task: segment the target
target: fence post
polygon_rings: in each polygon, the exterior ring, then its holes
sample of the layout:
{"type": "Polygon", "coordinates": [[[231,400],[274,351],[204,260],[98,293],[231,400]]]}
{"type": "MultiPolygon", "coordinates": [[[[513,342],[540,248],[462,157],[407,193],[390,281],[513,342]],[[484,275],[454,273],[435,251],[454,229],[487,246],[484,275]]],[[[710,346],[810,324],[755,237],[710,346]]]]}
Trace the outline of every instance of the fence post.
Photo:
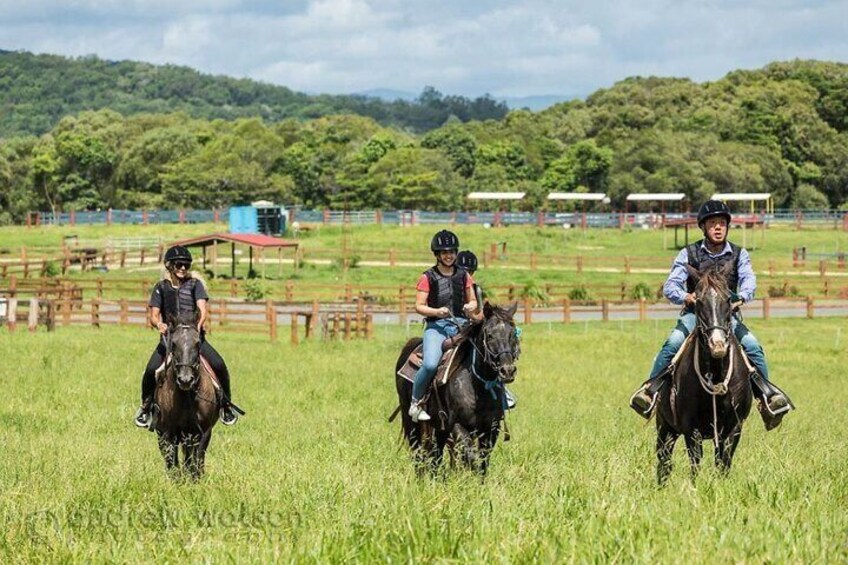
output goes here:
{"type": "Polygon", "coordinates": [[[571,308],[570,299],[566,297],[563,300],[563,322],[567,324],[571,322],[571,308]]]}
{"type": "Polygon", "coordinates": [[[35,332],[37,328],[38,321],[39,307],[39,302],[37,298],[31,298],[29,302],[28,323],[28,328],[30,332],[35,332]]]}
{"type": "Polygon", "coordinates": [[[820,276],[824,277],[826,273],[826,261],[824,260],[820,260],[819,263],[819,270],[820,276]]]}
{"type": "Polygon", "coordinates": [[[529,297],[524,297],[524,324],[532,324],[532,303],[529,297]]]}
{"type": "Polygon", "coordinates": [[[98,277],[96,280],[96,294],[98,299],[102,299],[103,297],[103,283],[102,278],[98,277]]]}
{"type": "Polygon", "coordinates": [[[577,256],[576,261],[576,265],[577,271],[578,273],[582,273],[583,269],[583,256],[577,256]]]}
{"type": "Polygon", "coordinates": [[[291,315],[291,344],[296,347],[299,343],[298,326],[298,313],[294,311],[291,315]]]}
{"type": "Polygon", "coordinates": [[[644,323],[647,319],[646,299],[641,297],[638,304],[639,310],[639,321],[644,323]]]}
{"type": "Polygon", "coordinates": [[[391,267],[395,267],[396,265],[396,253],[395,249],[390,249],[389,252],[389,266],[391,267]]]}
{"type": "Polygon", "coordinates": [[[268,319],[269,325],[270,334],[270,338],[272,342],[277,342],[277,314],[272,300],[266,300],[266,315],[268,319]]]}
{"type": "Polygon", "coordinates": [[[624,266],[625,274],[628,274],[627,275],[631,274],[631,269],[630,258],[627,256],[625,256],[624,261],[624,266]]]}
{"type": "Polygon", "coordinates": [[[93,326],[99,328],[100,326],[100,299],[93,299],[91,302],[91,322],[93,326]]]}
{"type": "Polygon", "coordinates": [[[602,321],[606,322],[609,321],[609,304],[607,300],[608,299],[602,299],[601,302],[602,321]]]}
{"type": "Polygon", "coordinates": [[[351,339],[351,317],[349,312],[345,312],[344,317],[344,340],[347,341],[351,339]]]}
{"type": "Polygon", "coordinates": [[[399,308],[399,320],[402,325],[406,325],[407,321],[407,314],[406,297],[405,288],[402,284],[399,288],[398,298],[399,308]]]}
{"type": "Polygon", "coordinates": [[[9,276],[9,294],[10,298],[16,297],[17,278],[15,274],[9,276]]]}
{"type": "Polygon", "coordinates": [[[762,311],[764,320],[769,320],[771,317],[771,299],[769,296],[765,296],[762,301],[762,311]]]}
{"type": "Polygon", "coordinates": [[[313,332],[318,321],[320,306],[318,298],[313,300],[310,322],[307,329],[309,336],[313,332]]]}
{"type": "Polygon", "coordinates": [[[292,280],[287,280],[285,286],[285,299],[288,303],[293,301],[293,296],[294,284],[292,280]]]}
{"type": "Polygon", "coordinates": [[[806,303],[806,314],[807,318],[812,319],[814,318],[814,298],[811,296],[807,296],[806,303]]]}
{"type": "Polygon", "coordinates": [[[621,281],[620,286],[620,300],[623,301],[626,299],[627,285],[626,281],[621,281]]]}
{"type": "Polygon", "coordinates": [[[18,302],[17,298],[9,298],[7,306],[7,326],[9,332],[13,332],[16,330],[17,314],[17,310],[18,302]]]}
{"type": "Polygon", "coordinates": [[[775,261],[773,260],[769,260],[768,264],[768,268],[769,276],[773,277],[774,275],[775,277],[775,261]]]}
{"type": "Polygon", "coordinates": [[[142,266],[144,265],[145,259],[145,251],[146,251],[144,247],[143,246],[140,250],[140,260],[139,258],[140,263],[138,263],[142,266]]]}
{"type": "Polygon", "coordinates": [[[119,321],[120,325],[126,325],[128,322],[128,303],[127,299],[120,299],[120,317],[119,321]]]}
{"type": "Polygon", "coordinates": [[[230,279],[230,295],[233,299],[237,297],[238,287],[238,281],[235,279],[230,279]]]}
{"type": "Polygon", "coordinates": [[[530,258],[530,265],[531,271],[536,271],[537,267],[537,257],[536,253],[531,253],[530,258]]]}

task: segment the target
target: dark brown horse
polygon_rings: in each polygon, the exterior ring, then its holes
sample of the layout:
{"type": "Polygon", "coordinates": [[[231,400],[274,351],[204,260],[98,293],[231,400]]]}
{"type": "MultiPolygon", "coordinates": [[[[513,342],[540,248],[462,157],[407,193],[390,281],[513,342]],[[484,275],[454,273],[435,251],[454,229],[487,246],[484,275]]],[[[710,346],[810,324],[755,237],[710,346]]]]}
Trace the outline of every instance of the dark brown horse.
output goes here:
{"type": "Polygon", "coordinates": [[[724,272],[711,271],[700,272],[690,267],[689,275],[697,283],[695,311],[697,319],[693,340],[674,366],[670,381],[659,393],[656,412],[658,437],[656,446],[658,483],[664,484],[672,470],[671,458],[675,442],[681,434],[685,438],[693,480],[697,473],[702,457],[702,439],[712,438],[715,448],[715,465],[724,472],[729,471],[741,436],[742,426],[751,409],[753,396],[750,380],[750,369],[743,356],[741,346],[731,330],[733,310],[724,272]]]}
{"type": "Polygon", "coordinates": [[[451,445],[465,465],[483,475],[487,472],[490,455],[497,441],[504,414],[504,385],[513,381],[516,375],[516,363],[520,350],[513,318],[517,305],[504,309],[487,303],[484,307],[484,318],[481,323],[466,327],[467,339],[460,346],[451,375],[446,385],[430,391],[426,409],[434,418],[429,422],[414,423],[408,414],[412,395],[412,383],[397,374],[409,355],[421,342],[421,338],[412,338],[403,348],[396,365],[396,383],[404,436],[413,453],[419,472],[428,470],[435,473],[441,464],[445,447],[451,445]]]}
{"type": "Polygon", "coordinates": [[[166,470],[172,475],[179,467],[179,446],[183,451],[183,466],[194,481],[204,474],[205,455],[211,439],[212,429],[219,418],[219,398],[217,388],[207,368],[200,358],[200,334],[197,328],[197,317],[193,314],[178,319],[170,325],[168,333],[165,337],[167,353],[164,367],[157,375],[157,383],[154,399],[154,420],[151,428],[157,432],[159,448],[165,461],[166,470]]]}

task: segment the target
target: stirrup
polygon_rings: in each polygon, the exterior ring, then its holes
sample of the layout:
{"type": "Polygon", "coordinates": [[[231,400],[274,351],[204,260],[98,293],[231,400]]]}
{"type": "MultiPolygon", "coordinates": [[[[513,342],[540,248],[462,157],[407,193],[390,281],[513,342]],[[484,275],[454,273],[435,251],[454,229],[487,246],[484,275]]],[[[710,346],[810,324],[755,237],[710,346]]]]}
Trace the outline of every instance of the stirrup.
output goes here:
{"type": "Polygon", "coordinates": [[[220,413],[220,417],[221,423],[228,426],[232,426],[238,421],[239,417],[235,410],[233,409],[232,405],[221,407],[220,413]]]}
{"type": "Polygon", "coordinates": [[[758,373],[751,373],[750,378],[755,390],[765,412],[772,416],[780,416],[796,408],[787,394],[771,382],[766,380],[758,373]],[[785,405],[774,411],[770,404],[771,400],[779,396],[784,399],[785,405]]]}
{"type": "Polygon", "coordinates": [[[659,397],[659,393],[665,384],[667,372],[644,382],[640,388],[635,391],[630,400],[630,407],[645,419],[650,419],[659,397]],[[648,405],[644,406],[644,402],[639,401],[645,398],[649,399],[648,405]]]}

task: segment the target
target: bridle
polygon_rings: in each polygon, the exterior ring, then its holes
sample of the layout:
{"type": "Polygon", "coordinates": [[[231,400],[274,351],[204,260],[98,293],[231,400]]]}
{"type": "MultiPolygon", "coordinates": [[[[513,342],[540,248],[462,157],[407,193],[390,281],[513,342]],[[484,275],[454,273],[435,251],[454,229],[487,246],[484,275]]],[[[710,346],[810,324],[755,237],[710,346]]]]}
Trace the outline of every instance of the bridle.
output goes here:
{"type": "MultiPolygon", "coordinates": [[[[171,363],[176,370],[182,367],[189,367],[195,375],[197,375],[200,367],[200,359],[199,354],[197,360],[193,363],[179,363],[174,360],[172,355],[169,355],[171,363]]],[[[172,349],[172,332],[169,331],[166,341],[166,348],[167,354],[170,354],[172,349]]],[[[174,327],[175,330],[184,329],[195,330],[195,326],[188,324],[179,324],[174,327]]]]}

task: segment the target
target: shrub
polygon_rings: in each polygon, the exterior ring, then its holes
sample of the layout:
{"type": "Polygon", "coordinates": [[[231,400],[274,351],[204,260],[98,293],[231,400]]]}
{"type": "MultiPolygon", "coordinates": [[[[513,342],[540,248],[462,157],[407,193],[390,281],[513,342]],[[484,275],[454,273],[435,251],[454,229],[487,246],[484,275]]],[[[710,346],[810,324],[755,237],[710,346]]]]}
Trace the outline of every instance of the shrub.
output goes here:
{"type": "Polygon", "coordinates": [[[568,294],[569,299],[575,301],[589,301],[590,297],[589,293],[585,286],[579,285],[570,290],[568,294]]]}
{"type": "Polygon", "coordinates": [[[250,279],[245,282],[243,286],[246,299],[252,301],[258,301],[263,300],[270,295],[271,290],[267,284],[261,279],[250,279]]]}
{"type": "Polygon", "coordinates": [[[56,261],[48,261],[45,266],[44,272],[44,276],[49,277],[55,277],[61,275],[61,268],[56,261]]]}
{"type": "Polygon", "coordinates": [[[535,283],[532,282],[525,285],[518,296],[522,299],[528,299],[535,305],[544,304],[548,303],[550,299],[546,292],[535,283]]]}
{"type": "Polygon", "coordinates": [[[632,288],[631,293],[631,297],[636,300],[643,299],[647,300],[651,298],[654,293],[652,292],[651,288],[648,284],[643,282],[639,282],[632,288]]]}

